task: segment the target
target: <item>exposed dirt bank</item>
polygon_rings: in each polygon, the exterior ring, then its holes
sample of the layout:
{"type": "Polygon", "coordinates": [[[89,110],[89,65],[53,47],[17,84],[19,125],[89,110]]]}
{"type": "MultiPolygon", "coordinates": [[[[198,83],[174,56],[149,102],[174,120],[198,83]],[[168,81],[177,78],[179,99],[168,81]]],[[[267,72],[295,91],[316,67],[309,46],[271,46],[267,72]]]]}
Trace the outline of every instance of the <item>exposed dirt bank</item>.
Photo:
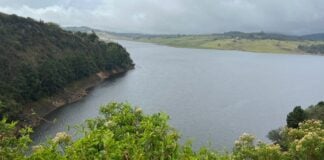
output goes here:
{"type": "Polygon", "coordinates": [[[41,121],[47,121],[44,117],[59,108],[78,101],[82,99],[83,97],[87,96],[89,91],[96,86],[106,80],[115,75],[127,72],[128,70],[133,68],[132,66],[128,69],[124,69],[120,68],[109,71],[102,71],[83,79],[79,80],[68,85],[63,90],[52,96],[40,99],[39,101],[31,103],[26,105],[24,112],[23,110],[23,115],[28,118],[28,119],[20,123],[18,128],[22,127],[27,125],[34,128],[39,125],[41,121]]]}

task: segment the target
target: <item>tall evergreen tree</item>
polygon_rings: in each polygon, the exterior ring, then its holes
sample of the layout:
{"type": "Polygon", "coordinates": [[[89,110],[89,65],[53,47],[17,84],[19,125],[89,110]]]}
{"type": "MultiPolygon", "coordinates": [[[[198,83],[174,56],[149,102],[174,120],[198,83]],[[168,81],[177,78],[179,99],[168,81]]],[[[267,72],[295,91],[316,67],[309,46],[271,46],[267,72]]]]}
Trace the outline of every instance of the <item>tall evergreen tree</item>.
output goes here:
{"type": "Polygon", "coordinates": [[[299,123],[304,121],[307,117],[306,113],[300,106],[296,106],[293,111],[288,114],[286,119],[287,125],[290,128],[297,128],[299,123]]]}

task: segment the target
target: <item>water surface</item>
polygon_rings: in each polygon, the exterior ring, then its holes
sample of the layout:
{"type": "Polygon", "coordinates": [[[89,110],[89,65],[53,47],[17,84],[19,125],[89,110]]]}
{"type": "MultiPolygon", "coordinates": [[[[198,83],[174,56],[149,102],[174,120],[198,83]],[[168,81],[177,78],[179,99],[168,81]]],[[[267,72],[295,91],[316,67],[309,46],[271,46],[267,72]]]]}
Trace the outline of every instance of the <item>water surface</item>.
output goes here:
{"type": "Polygon", "coordinates": [[[55,124],[44,123],[35,130],[34,138],[37,142],[43,141],[49,136],[53,136],[56,132],[65,130],[66,126],[80,123],[89,118],[97,116],[99,106],[113,101],[126,102],[141,106],[146,113],[150,113],[162,111],[168,113],[171,117],[170,123],[181,132],[184,139],[192,138],[196,147],[211,141],[213,146],[220,148],[226,147],[230,149],[234,141],[244,132],[256,135],[258,139],[265,140],[267,132],[284,124],[286,115],[293,107],[298,105],[307,106],[324,100],[324,56],[272,54],[265,54],[235,51],[225,51],[201,49],[192,49],[176,48],[145,43],[121,41],[119,42],[127,49],[136,64],[136,68],[123,75],[107,81],[97,87],[85,98],[78,102],[59,109],[45,118],[50,120],[57,119],[55,124]]]}

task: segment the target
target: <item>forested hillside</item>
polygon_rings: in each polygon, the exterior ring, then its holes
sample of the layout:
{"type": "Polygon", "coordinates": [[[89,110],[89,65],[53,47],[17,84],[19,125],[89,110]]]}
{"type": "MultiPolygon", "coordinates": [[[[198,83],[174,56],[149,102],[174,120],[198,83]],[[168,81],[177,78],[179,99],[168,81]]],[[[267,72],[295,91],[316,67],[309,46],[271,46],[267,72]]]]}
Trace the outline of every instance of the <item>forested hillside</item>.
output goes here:
{"type": "Polygon", "coordinates": [[[128,69],[132,67],[133,63],[127,51],[121,46],[115,43],[107,43],[100,41],[95,33],[88,34],[79,32],[73,33],[62,29],[57,25],[53,23],[45,23],[41,21],[36,21],[30,18],[24,18],[14,15],[0,14],[0,101],[5,107],[0,107],[0,117],[6,116],[14,120],[22,120],[25,118],[19,114],[23,108],[24,104],[39,100],[40,98],[52,95],[61,90],[68,84],[75,81],[89,76],[100,71],[109,71],[115,69],[128,69]]]}

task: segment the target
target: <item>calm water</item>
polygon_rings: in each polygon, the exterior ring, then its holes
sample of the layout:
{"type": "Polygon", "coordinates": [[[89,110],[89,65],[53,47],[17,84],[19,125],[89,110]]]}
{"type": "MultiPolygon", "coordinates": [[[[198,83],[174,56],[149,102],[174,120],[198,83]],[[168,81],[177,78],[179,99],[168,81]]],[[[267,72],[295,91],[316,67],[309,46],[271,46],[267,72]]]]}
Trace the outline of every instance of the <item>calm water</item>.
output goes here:
{"type": "Polygon", "coordinates": [[[267,140],[266,135],[268,131],[284,124],[286,115],[296,105],[308,106],[324,99],[324,56],[296,55],[270,54],[263,54],[235,51],[227,51],[192,49],[175,48],[144,43],[119,41],[127,49],[136,64],[136,68],[123,75],[105,82],[97,87],[85,98],[81,101],[59,109],[46,118],[50,120],[57,119],[55,124],[49,124],[45,123],[35,130],[34,138],[37,142],[45,140],[49,136],[53,136],[56,132],[65,130],[67,125],[78,124],[89,118],[97,116],[99,106],[113,101],[124,102],[129,102],[135,105],[140,105],[146,113],[150,113],[162,111],[168,113],[171,117],[171,124],[181,132],[184,139],[192,138],[196,147],[211,142],[213,146],[220,148],[230,148],[235,140],[244,132],[256,135],[258,139],[267,140]]]}

